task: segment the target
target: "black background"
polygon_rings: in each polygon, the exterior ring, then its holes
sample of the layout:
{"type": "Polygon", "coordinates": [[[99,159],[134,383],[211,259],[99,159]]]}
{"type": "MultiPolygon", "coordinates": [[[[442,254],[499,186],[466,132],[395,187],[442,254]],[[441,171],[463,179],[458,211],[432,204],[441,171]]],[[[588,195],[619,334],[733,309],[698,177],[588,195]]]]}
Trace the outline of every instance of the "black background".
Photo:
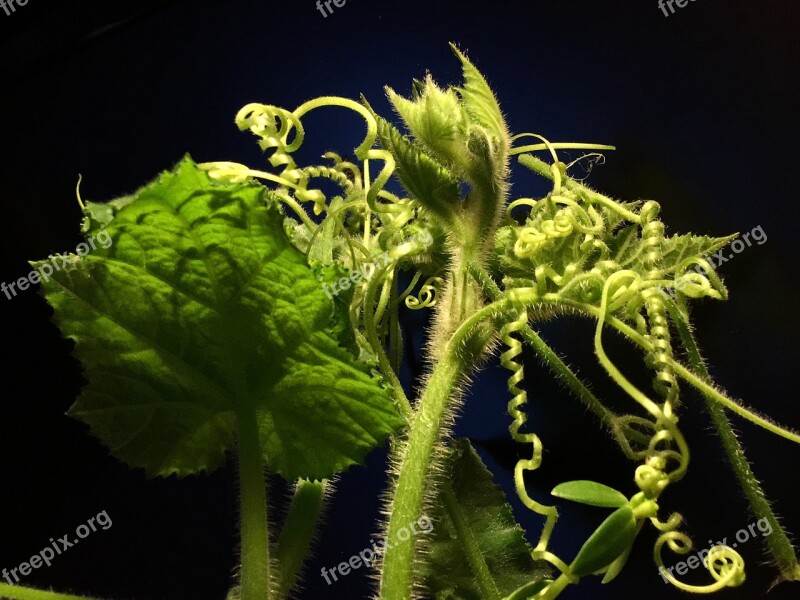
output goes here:
{"type": "MultiPolygon", "coordinates": [[[[430,70],[441,85],[457,83],[460,67],[446,45],[451,39],[465,49],[495,89],[513,132],[536,131],[555,141],[594,141],[618,146],[591,174],[591,185],[622,199],[651,198],[661,202],[668,231],[720,235],[762,227],[769,241],[747,248],[720,268],[732,293],[728,303],[701,301],[695,311],[698,334],[717,381],[736,397],[787,424],[800,426],[795,382],[798,360],[796,205],[799,5],[791,1],[697,0],[666,18],[653,0],[488,3],[351,0],[324,19],[311,1],[30,2],[10,16],[0,12],[1,281],[13,281],[29,272],[25,261],[72,249],[79,241],[79,209],[73,193],[78,173],[83,173],[82,197],[101,201],[132,191],[189,152],[197,161],[234,160],[260,167],[262,158],[252,139],[232,126],[238,107],[253,100],[291,108],[316,95],[366,96],[379,111],[388,114],[384,83],[407,95],[411,80],[430,70]]],[[[31,289],[11,301],[0,295],[2,341],[0,568],[14,568],[48,543],[105,509],[114,525],[93,535],[24,582],[114,599],[223,599],[236,564],[236,477],[232,465],[205,477],[149,481],[117,462],[75,422],[63,415],[82,385],[79,365],[49,319],[50,310],[31,289]]],[[[531,421],[546,447],[544,466],[529,482],[541,497],[557,482],[577,478],[596,478],[632,493],[632,469],[574,400],[564,396],[532,359],[528,362],[531,421]]],[[[327,587],[319,573],[365,548],[376,530],[385,456],[383,449],[339,479],[299,598],[368,598],[371,582],[362,569],[327,587]]],[[[689,476],[662,497],[665,510],[680,510],[699,549],[754,522],[713,438],[700,400],[688,393],[682,422],[694,454],[689,476]]],[[[492,364],[469,395],[456,434],[473,438],[512,500],[510,476],[518,449],[507,441],[503,374],[492,364]]],[[[734,418],[757,472],[789,531],[800,532],[799,448],[734,418]]],[[[614,583],[604,587],[588,578],[562,598],[677,598],[683,594],[663,584],[650,557],[654,533],[641,535],[628,567],[614,583]]],[[[620,396],[592,365],[591,326],[562,320],[544,328],[549,340],[609,397],[620,396]]],[[[362,138],[358,117],[324,110],[307,121],[309,160],[330,148],[347,154],[362,138]]],[[[605,515],[564,505],[553,548],[570,557],[605,515]]],[[[746,584],[719,597],[751,598],[764,596],[777,571],[764,564],[757,539],[739,547],[749,566],[746,584]]],[[[800,598],[800,584],[783,584],[770,591],[769,598],[800,598]]],[[[515,180],[515,196],[545,192],[532,178],[515,180]]],[[[517,515],[534,540],[540,522],[515,504],[517,515]]],[[[279,516],[286,486],[277,480],[272,489],[273,514],[279,516]]],[[[423,317],[410,314],[407,331],[419,345],[423,317]]],[[[412,359],[411,376],[423,367],[412,359]]]]}

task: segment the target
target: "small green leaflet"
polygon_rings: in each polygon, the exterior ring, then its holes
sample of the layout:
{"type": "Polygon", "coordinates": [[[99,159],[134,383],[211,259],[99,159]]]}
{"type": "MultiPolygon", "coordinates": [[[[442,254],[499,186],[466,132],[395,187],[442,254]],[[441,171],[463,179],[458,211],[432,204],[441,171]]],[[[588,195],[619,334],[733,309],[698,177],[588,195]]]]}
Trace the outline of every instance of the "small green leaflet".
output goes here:
{"type": "Polygon", "coordinates": [[[635,540],[637,528],[633,510],[630,506],[624,506],[614,511],[595,531],[582,547],[570,567],[573,574],[580,577],[592,574],[607,567],[628,550],[635,540]]]}
{"type": "Polygon", "coordinates": [[[102,223],[114,243],[79,259],[69,271],[58,271],[42,289],[55,311],[54,319],[65,337],[74,340],[88,382],[69,413],[85,422],[116,457],[152,476],[186,475],[220,466],[235,438],[238,413],[257,411],[263,454],[269,468],[287,478],[322,479],[363,460],[366,454],[403,423],[380,379],[337,341],[337,319],[344,318],[324,293],[314,271],[287,237],[278,205],[264,187],[256,183],[226,184],[213,181],[187,157],[171,172],[166,172],[114,210],[113,218],[102,223]]]}
{"type": "Polygon", "coordinates": [[[524,532],[514,519],[511,508],[499,487],[493,483],[491,474],[467,440],[459,440],[454,443],[446,465],[446,479],[442,482],[441,497],[436,501],[437,513],[436,526],[425,554],[425,562],[422,572],[425,584],[431,596],[436,599],[485,600],[493,596],[497,598],[516,597],[514,593],[550,577],[549,568],[533,561],[530,548],[524,537],[524,532]],[[475,573],[479,568],[488,573],[483,585],[478,582],[475,573]],[[479,549],[480,559],[468,552],[466,545],[479,549]],[[447,493],[456,501],[454,507],[446,502],[447,493]],[[482,593],[487,585],[491,588],[491,595],[482,593]],[[475,565],[474,560],[481,560],[482,565],[475,565]]]}
{"type": "Polygon", "coordinates": [[[620,492],[610,487],[596,482],[584,480],[576,480],[557,485],[550,493],[554,496],[571,501],[598,507],[618,508],[628,503],[628,499],[620,492]]]}

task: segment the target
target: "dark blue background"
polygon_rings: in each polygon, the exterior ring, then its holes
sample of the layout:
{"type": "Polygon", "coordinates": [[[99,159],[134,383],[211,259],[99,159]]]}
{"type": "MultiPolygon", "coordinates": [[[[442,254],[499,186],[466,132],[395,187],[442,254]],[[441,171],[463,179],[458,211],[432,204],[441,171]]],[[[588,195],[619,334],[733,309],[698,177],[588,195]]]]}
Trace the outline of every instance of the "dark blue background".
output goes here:
{"type": "MultiPolygon", "coordinates": [[[[594,141],[618,146],[591,174],[591,185],[622,199],[651,198],[660,201],[669,231],[721,235],[762,226],[769,242],[748,248],[721,268],[732,294],[728,303],[702,302],[695,311],[699,337],[716,378],[732,395],[788,424],[800,425],[795,377],[798,364],[797,200],[798,8],[797,3],[700,0],[666,18],[653,0],[481,2],[351,1],[324,19],[311,1],[30,2],[11,16],[0,15],[1,279],[9,282],[29,272],[25,261],[76,247],[80,214],[73,192],[78,172],[83,174],[82,196],[99,201],[130,192],[189,151],[197,161],[234,160],[258,166],[262,158],[252,139],[232,126],[238,107],[252,100],[291,108],[316,95],[366,96],[377,110],[389,114],[382,88],[386,83],[402,93],[428,69],[442,85],[459,82],[459,66],[446,44],[452,40],[466,50],[496,90],[513,132],[536,131],[555,141],[594,141]]],[[[50,320],[46,304],[31,291],[11,302],[0,296],[3,349],[0,454],[3,458],[0,567],[11,568],[104,508],[115,523],[28,578],[27,583],[115,598],[215,600],[224,597],[236,563],[236,481],[232,466],[205,477],[151,481],[119,464],[64,413],[81,387],[80,369],[50,320]]],[[[632,468],[597,428],[597,424],[530,359],[527,363],[532,423],[546,446],[544,466],[530,481],[541,498],[555,483],[571,478],[595,478],[632,492],[632,468]]],[[[384,486],[384,451],[376,451],[365,466],[341,475],[299,598],[368,598],[371,583],[363,569],[328,587],[318,573],[370,545],[384,486]]],[[[713,439],[700,400],[688,393],[683,421],[695,458],[688,477],[662,497],[665,510],[681,510],[699,549],[754,522],[713,439]]],[[[456,428],[458,435],[472,437],[507,492],[518,448],[507,442],[504,375],[494,364],[478,379],[456,428]]],[[[734,418],[759,476],[789,531],[800,532],[799,448],[734,418]]],[[[654,534],[650,531],[640,537],[628,567],[610,587],[587,580],[562,598],[683,597],[662,583],[650,558],[654,534]]],[[[308,118],[306,158],[330,149],[347,153],[362,140],[359,118],[330,109],[308,118]]],[[[593,364],[589,324],[561,320],[544,328],[549,340],[603,392],[620,397],[593,364]]],[[[569,557],[602,519],[604,512],[564,506],[553,546],[569,557]]],[[[739,547],[748,564],[748,583],[722,598],[762,597],[777,572],[763,564],[757,540],[739,547]]],[[[529,176],[515,180],[515,196],[542,193],[546,188],[529,176]]],[[[517,516],[535,539],[540,521],[520,509],[517,516]]],[[[273,514],[279,514],[286,486],[276,481],[272,494],[273,514]]],[[[800,586],[783,584],[769,598],[797,598],[800,586]]],[[[407,329],[420,343],[421,315],[410,315],[407,329]]]]}

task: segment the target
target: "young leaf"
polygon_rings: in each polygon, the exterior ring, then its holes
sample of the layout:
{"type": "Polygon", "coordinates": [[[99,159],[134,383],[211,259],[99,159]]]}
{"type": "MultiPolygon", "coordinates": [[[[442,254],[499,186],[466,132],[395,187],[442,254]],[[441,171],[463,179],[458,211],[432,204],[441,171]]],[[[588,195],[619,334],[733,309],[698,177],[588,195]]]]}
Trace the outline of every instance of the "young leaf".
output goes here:
{"type": "Polygon", "coordinates": [[[424,581],[431,596],[437,599],[454,598],[465,600],[483,600],[488,597],[482,591],[488,586],[502,598],[512,594],[520,588],[549,577],[548,569],[532,560],[530,547],[525,540],[523,531],[514,519],[511,508],[500,489],[492,482],[492,476],[467,440],[458,440],[453,445],[447,464],[447,478],[437,504],[436,524],[425,557],[423,572],[424,581]],[[448,489],[454,502],[447,502],[448,489]]]}
{"type": "MultiPolygon", "coordinates": [[[[666,273],[672,273],[685,261],[690,258],[699,258],[708,257],[713,253],[722,248],[735,239],[736,235],[717,238],[687,234],[666,237],[661,247],[662,256],[659,267],[666,273]]],[[[622,266],[642,272],[646,271],[644,264],[646,252],[641,240],[637,240],[636,244],[621,262],[622,266]]]]}
{"type": "Polygon", "coordinates": [[[629,506],[624,506],[615,511],[599,526],[582,547],[570,567],[571,572],[578,577],[589,575],[606,567],[626,551],[633,544],[636,534],[636,522],[633,511],[629,506]]]}
{"type": "Polygon", "coordinates": [[[445,223],[451,223],[461,203],[457,180],[449,170],[412,143],[397,130],[391,123],[376,115],[378,126],[378,134],[381,145],[393,155],[397,164],[397,174],[401,182],[410,195],[438,217],[445,223]]]}
{"type": "Polygon", "coordinates": [[[480,124],[499,140],[503,140],[508,136],[506,125],[498,103],[494,94],[483,76],[478,70],[456,46],[451,43],[451,48],[462,63],[464,82],[462,87],[456,88],[462,100],[463,107],[471,117],[471,121],[480,124]]]}
{"type": "Polygon", "coordinates": [[[618,508],[628,503],[628,499],[620,492],[612,488],[596,482],[583,480],[577,480],[560,484],[551,491],[551,495],[564,499],[597,507],[618,508]]]}
{"type": "Polygon", "coordinates": [[[219,466],[232,442],[241,410],[257,412],[264,456],[270,468],[288,478],[323,478],[362,460],[367,452],[402,424],[387,390],[365,365],[337,343],[334,318],[341,318],[305,260],[285,234],[278,204],[256,183],[224,184],[213,181],[188,158],[136,193],[105,226],[112,245],[99,247],[42,283],[44,294],[64,335],[74,341],[89,382],[69,412],[86,423],[115,456],[152,476],[185,475],[219,466]]]}
{"type": "Polygon", "coordinates": [[[677,235],[666,238],[663,245],[662,269],[673,270],[683,263],[686,259],[694,257],[707,257],[727,245],[739,235],[734,234],[724,237],[716,238],[707,236],[687,235],[677,235]]]}
{"type": "MultiPolygon", "coordinates": [[[[602,581],[603,584],[607,584],[614,580],[622,571],[627,562],[634,544],[630,544],[625,551],[621,554],[609,565],[605,571],[602,581]]],[[[638,534],[645,522],[643,519],[637,522],[636,536],[638,534]]]]}
{"type": "Polygon", "coordinates": [[[450,168],[463,167],[468,117],[454,89],[450,88],[443,90],[428,75],[422,94],[412,101],[400,96],[390,88],[386,88],[388,98],[418,143],[424,146],[426,150],[450,168]]]}
{"type": "Polygon", "coordinates": [[[625,264],[627,261],[635,256],[637,252],[641,251],[641,244],[638,236],[639,232],[639,227],[633,223],[624,227],[614,234],[608,243],[612,259],[619,264],[625,264]]]}

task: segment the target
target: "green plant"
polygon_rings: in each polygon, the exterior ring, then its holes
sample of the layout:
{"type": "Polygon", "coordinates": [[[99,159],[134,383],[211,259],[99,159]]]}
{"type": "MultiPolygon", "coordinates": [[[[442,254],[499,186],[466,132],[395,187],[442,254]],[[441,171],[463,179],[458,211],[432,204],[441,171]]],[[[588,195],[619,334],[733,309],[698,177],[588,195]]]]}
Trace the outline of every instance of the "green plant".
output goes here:
{"type": "MultiPolygon", "coordinates": [[[[363,102],[335,97],[316,98],[291,111],[263,104],[247,104],[235,118],[239,128],[254,133],[276,173],[223,162],[196,164],[188,157],[135,194],[104,204],[82,202],[85,235],[106,231],[114,243],[76,260],[42,285],[63,334],[74,341],[89,382],[69,412],[86,423],[117,458],[154,476],[184,476],[218,467],[233,448],[238,458],[241,487],[241,580],[228,597],[255,600],[286,598],[298,577],[330,480],[390,436],[393,476],[385,526],[387,540],[402,539],[401,530],[430,513],[436,525],[422,553],[417,539],[387,546],[381,565],[379,595],[386,600],[405,600],[422,591],[435,598],[552,599],[581,578],[595,574],[610,582],[623,568],[638,533],[648,522],[660,532],[653,553],[660,567],[663,545],[681,554],[692,548],[679,514],[663,515],[657,502],[666,488],[682,478],[689,467],[690,448],[678,425],[681,380],[701,393],[753,512],[770,522],[769,551],[784,580],[800,580],[796,553],[769,506],[728,422],[725,408],[793,442],[800,437],[733,401],[712,384],[693,335],[686,301],[699,298],[727,299],[727,291],[705,256],[734,239],[688,235],[666,236],[656,201],[620,203],[571,178],[558,150],[610,150],[611,146],[550,142],[537,134],[510,135],[492,90],[470,61],[453,46],[463,68],[464,85],[443,90],[429,77],[415,82],[411,100],[389,91],[387,95],[411,135],[405,135],[363,102]],[[594,481],[564,482],[552,491],[554,497],[614,509],[571,561],[548,551],[558,515],[556,508],[529,497],[525,477],[542,463],[541,440],[526,429],[524,371],[517,358],[526,343],[603,425],[635,466],[635,489],[627,495],[594,481]],[[515,490],[526,507],[545,518],[540,539],[530,547],[497,485],[467,441],[450,439],[449,431],[468,381],[500,345],[500,362],[508,371],[510,437],[530,448],[514,471],[515,490]],[[530,326],[564,313],[595,320],[594,350],[600,364],[632,402],[629,414],[609,410],[530,326]],[[360,165],[327,152],[328,165],[298,166],[291,154],[304,143],[303,116],[320,107],[343,107],[363,116],[368,132],[355,153],[360,165]],[[398,379],[403,343],[398,313],[399,304],[433,311],[433,323],[425,352],[430,370],[418,399],[412,405],[398,379]],[[612,329],[636,346],[654,375],[651,392],[638,389],[607,356],[603,339],[612,329]],[[297,482],[286,520],[279,535],[269,535],[264,469],[297,482]],[[511,158],[553,183],[545,198],[508,199],[511,158]],[[342,191],[330,198],[311,183],[322,177],[342,191]],[[399,197],[385,187],[395,173],[406,194],[399,197]],[[688,366],[676,358],[678,345],[687,353],[688,366]],[[533,156],[548,151],[551,164],[533,156]],[[519,145],[528,136],[539,142],[519,145]]],[[[733,548],[717,546],[708,557],[713,584],[691,587],[662,570],[675,587],[707,593],[743,582],[745,565],[733,548]]],[[[75,597],[0,584],[0,595],[10,598],[62,599],[75,597]]]]}

